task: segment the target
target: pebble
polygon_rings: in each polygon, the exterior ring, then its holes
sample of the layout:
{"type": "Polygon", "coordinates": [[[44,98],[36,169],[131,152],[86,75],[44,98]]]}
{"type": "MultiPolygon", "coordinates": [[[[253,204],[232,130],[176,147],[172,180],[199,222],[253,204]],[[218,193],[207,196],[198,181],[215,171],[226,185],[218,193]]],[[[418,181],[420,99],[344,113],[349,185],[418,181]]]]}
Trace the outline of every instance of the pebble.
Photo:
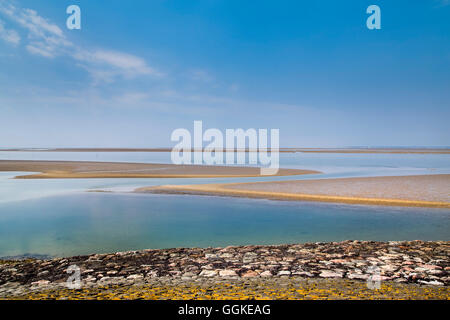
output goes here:
{"type": "Polygon", "coordinates": [[[46,285],[50,283],[50,281],[46,280],[40,280],[38,281],[32,282],[31,285],[34,286],[41,286],[46,285]]]}
{"type": "Polygon", "coordinates": [[[262,277],[269,277],[273,276],[272,272],[268,270],[264,271],[259,275],[262,277]]]}
{"type": "Polygon", "coordinates": [[[234,277],[239,275],[233,270],[221,270],[220,272],[219,270],[219,275],[222,277],[234,277]]]}
{"type": "Polygon", "coordinates": [[[200,276],[209,277],[213,277],[217,275],[217,271],[215,270],[203,270],[200,274],[200,276]]]}
{"type": "Polygon", "coordinates": [[[320,277],[325,278],[342,278],[342,273],[330,271],[324,270],[319,274],[320,277]]]}
{"type": "Polygon", "coordinates": [[[259,276],[260,275],[256,272],[252,270],[249,270],[245,272],[240,276],[244,278],[255,277],[259,276]]]}

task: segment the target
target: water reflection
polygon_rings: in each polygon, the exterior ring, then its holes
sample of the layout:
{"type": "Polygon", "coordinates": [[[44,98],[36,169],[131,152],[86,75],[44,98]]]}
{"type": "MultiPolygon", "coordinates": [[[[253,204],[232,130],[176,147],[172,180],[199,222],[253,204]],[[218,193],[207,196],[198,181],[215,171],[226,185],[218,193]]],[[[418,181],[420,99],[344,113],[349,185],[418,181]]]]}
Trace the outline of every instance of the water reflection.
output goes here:
{"type": "Polygon", "coordinates": [[[371,240],[450,240],[450,219],[449,210],[338,205],[332,204],[293,202],[247,199],[229,199],[217,197],[162,195],[151,195],[82,193],[0,204],[0,256],[14,256],[28,253],[61,256],[153,248],[184,247],[199,247],[256,244],[269,244],[325,241],[339,241],[348,239],[371,240]]]}

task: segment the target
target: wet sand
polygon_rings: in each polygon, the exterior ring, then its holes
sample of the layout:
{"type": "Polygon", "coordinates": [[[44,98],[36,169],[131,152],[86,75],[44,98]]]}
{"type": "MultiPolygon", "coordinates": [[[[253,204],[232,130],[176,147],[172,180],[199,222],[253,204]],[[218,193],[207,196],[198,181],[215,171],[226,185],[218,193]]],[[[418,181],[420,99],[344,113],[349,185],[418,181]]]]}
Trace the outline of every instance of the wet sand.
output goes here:
{"type": "MultiPolygon", "coordinates": [[[[108,162],[68,161],[30,161],[8,160],[0,160],[0,172],[39,172],[41,173],[21,176],[15,178],[29,179],[70,178],[202,178],[225,177],[255,177],[260,176],[260,169],[253,167],[237,167],[213,166],[160,164],[130,163],[108,162]]],[[[276,175],[278,176],[320,173],[316,171],[292,169],[280,169],[276,175]]]]}
{"type": "Polygon", "coordinates": [[[220,184],[186,185],[177,185],[140,188],[135,192],[169,193],[211,195],[230,196],[284,200],[293,200],[316,201],[356,204],[429,207],[444,208],[450,208],[450,174],[445,174],[435,175],[401,176],[387,177],[349,178],[268,182],[220,184]]]}

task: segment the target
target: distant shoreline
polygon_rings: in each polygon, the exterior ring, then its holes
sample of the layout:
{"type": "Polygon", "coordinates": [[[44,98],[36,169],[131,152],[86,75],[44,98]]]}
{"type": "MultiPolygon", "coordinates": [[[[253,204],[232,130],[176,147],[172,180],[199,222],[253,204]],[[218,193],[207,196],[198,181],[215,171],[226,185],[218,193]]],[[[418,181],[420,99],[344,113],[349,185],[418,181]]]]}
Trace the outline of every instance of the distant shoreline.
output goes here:
{"type": "Polygon", "coordinates": [[[218,184],[184,185],[170,185],[140,188],[136,189],[135,193],[151,193],[184,194],[226,196],[254,198],[259,198],[276,200],[311,201],[355,204],[441,208],[450,208],[450,198],[448,194],[450,187],[450,174],[441,174],[439,175],[428,175],[385,177],[351,178],[304,180],[240,183],[218,184]]]}
{"type": "MultiPolygon", "coordinates": [[[[279,153],[339,153],[344,154],[348,153],[381,154],[450,154],[450,148],[280,148],[279,153]]],[[[11,148],[7,149],[0,149],[0,151],[9,152],[171,152],[172,148],[11,148]]],[[[238,150],[226,150],[225,148],[224,152],[257,152],[257,150],[250,150],[246,149],[238,150]]],[[[193,149],[192,152],[200,152],[200,150],[193,149]]]]}

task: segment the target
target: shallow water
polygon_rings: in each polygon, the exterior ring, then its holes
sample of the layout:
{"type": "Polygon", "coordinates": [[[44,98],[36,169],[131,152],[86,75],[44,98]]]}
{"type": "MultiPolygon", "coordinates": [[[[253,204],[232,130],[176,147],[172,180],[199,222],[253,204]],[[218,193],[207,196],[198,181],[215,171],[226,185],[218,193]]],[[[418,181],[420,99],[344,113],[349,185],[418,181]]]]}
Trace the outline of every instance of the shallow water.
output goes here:
{"type": "MultiPolygon", "coordinates": [[[[320,170],[322,174],[283,177],[172,179],[52,179],[24,180],[11,178],[26,173],[0,172],[0,256],[12,256],[28,254],[60,256],[152,248],[241,245],[246,244],[270,244],[315,241],[337,241],[349,239],[370,240],[450,240],[450,210],[440,209],[378,207],[230,198],[169,195],[153,195],[90,193],[84,192],[101,190],[128,192],[137,187],[170,184],[216,183],[371,176],[450,173],[450,155],[384,154],[322,154],[282,153],[280,157],[281,167],[320,170]]],[[[160,163],[169,163],[171,153],[152,153],[26,152],[0,152],[0,159],[107,161],[160,163]]]]}
{"type": "Polygon", "coordinates": [[[339,241],[348,239],[369,240],[450,240],[450,218],[448,210],[361,206],[245,199],[197,196],[87,193],[50,197],[20,202],[0,203],[0,256],[13,256],[26,254],[60,256],[154,248],[185,247],[200,247],[257,244],[274,244],[325,241],[339,241]]]}

